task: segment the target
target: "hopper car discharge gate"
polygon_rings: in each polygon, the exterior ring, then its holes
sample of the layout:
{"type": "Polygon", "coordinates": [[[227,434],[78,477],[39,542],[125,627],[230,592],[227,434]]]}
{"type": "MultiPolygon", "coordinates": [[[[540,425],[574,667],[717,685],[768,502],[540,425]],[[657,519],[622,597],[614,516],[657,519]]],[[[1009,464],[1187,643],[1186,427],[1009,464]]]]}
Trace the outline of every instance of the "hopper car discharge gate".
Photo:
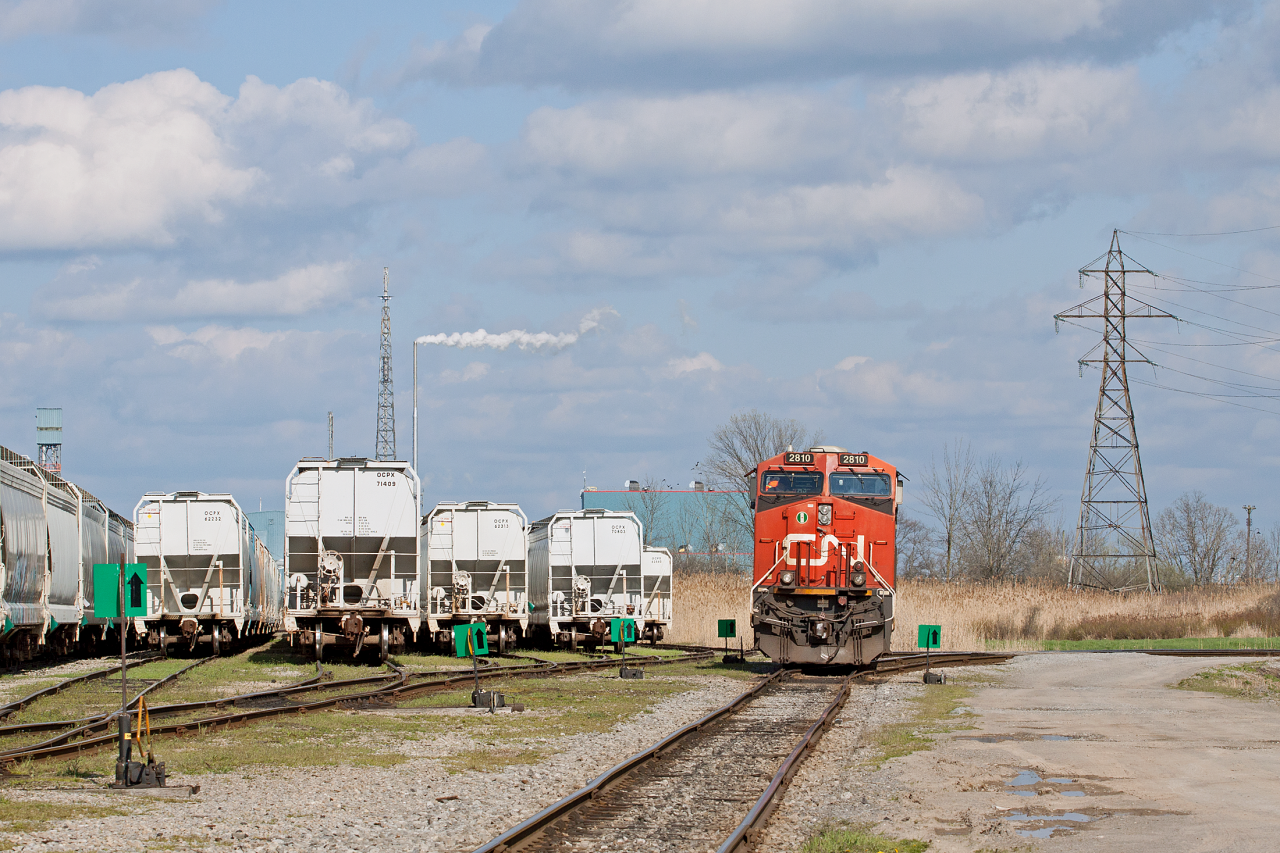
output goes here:
{"type": "Polygon", "coordinates": [[[424,570],[422,607],[431,639],[443,650],[452,647],[456,626],[484,621],[498,653],[510,651],[527,635],[530,613],[527,581],[528,519],[518,505],[478,501],[462,503],[441,502],[422,520],[421,537],[424,570]]]}
{"type": "Polygon", "coordinates": [[[291,639],[304,645],[321,661],[329,652],[357,656],[370,647],[382,661],[404,650],[420,631],[418,506],[421,483],[408,462],[345,458],[333,460],[303,459],[286,480],[286,538],[285,569],[287,581],[285,628],[291,639]]]}
{"type": "Polygon", "coordinates": [[[758,648],[776,662],[815,664],[866,664],[889,651],[894,611],[894,560],[897,511],[901,501],[903,478],[891,467],[865,453],[850,453],[839,447],[815,447],[803,452],[788,451],[760,463],[755,473],[755,543],[752,597],[752,623],[758,648]]]}
{"type": "Polygon", "coordinates": [[[562,511],[531,525],[529,552],[530,599],[530,630],[543,643],[576,650],[581,643],[593,649],[608,642],[611,618],[634,618],[641,639],[657,644],[671,627],[671,558],[666,549],[645,549],[641,524],[633,513],[598,509],[562,511]]]}

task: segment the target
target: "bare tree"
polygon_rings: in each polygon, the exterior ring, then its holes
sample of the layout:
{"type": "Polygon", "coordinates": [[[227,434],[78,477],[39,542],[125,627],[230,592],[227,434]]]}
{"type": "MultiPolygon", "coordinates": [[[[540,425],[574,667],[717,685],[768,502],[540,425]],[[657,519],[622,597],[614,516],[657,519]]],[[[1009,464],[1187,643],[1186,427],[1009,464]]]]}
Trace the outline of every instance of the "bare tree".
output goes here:
{"type": "Polygon", "coordinates": [[[920,521],[907,515],[905,511],[899,510],[895,537],[896,577],[903,579],[910,579],[936,576],[938,568],[937,554],[934,549],[934,538],[933,531],[920,521]]]}
{"type": "Polygon", "coordinates": [[[793,419],[780,419],[753,409],[732,415],[727,423],[717,428],[709,440],[710,452],[706,460],[699,465],[710,486],[718,491],[741,492],[731,503],[732,511],[726,514],[725,521],[737,529],[738,538],[747,541],[753,539],[754,515],[750,503],[754,496],[753,472],[760,461],[778,454],[790,447],[806,448],[822,441],[821,431],[811,432],[801,423],[793,419]]]}
{"type": "Polygon", "coordinates": [[[663,488],[665,481],[648,475],[640,484],[640,490],[629,492],[623,503],[624,509],[634,513],[641,523],[644,536],[644,545],[651,546],[666,540],[667,534],[667,512],[670,496],[663,488]]]}
{"type": "Polygon", "coordinates": [[[975,463],[969,446],[962,439],[956,439],[952,445],[943,447],[941,469],[933,457],[922,478],[921,500],[926,510],[940,525],[940,535],[943,552],[943,576],[948,582],[955,577],[953,570],[953,553],[963,516],[968,504],[968,493],[973,485],[975,463]]]}
{"type": "Polygon", "coordinates": [[[1161,512],[1154,526],[1157,549],[1164,559],[1198,586],[1208,584],[1230,567],[1232,557],[1236,556],[1236,541],[1233,534],[1239,522],[1229,509],[1211,504],[1202,492],[1195,490],[1183,494],[1174,504],[1161,512]]]}
{"type": "Polygon", "coordinates": [[[988,580],[1008,579],[1021,573],[1018,557],[1030,534],[1045,525],[1046,518],[1056,505],[1056,500],[1048,496],[1046,484],[1041,477],[1032,481],[1024,465],[1020,460],[1007,467],[994,454],[981,465],[968,492],[958,526],[970,574],[977,579],[988,580]]]}

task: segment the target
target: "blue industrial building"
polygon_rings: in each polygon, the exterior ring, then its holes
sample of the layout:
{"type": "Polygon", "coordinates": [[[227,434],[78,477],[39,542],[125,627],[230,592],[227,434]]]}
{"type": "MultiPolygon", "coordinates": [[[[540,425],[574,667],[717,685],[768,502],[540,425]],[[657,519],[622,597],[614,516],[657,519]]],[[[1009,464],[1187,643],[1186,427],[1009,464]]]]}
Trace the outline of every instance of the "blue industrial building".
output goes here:
{"type": "Polygon", "coordinates": [[[248,512],[245,515],[259,538],[264,544],[275,560],[282,563],[284,559],[285,527],[285,511],[270,511],[248,512]]]}

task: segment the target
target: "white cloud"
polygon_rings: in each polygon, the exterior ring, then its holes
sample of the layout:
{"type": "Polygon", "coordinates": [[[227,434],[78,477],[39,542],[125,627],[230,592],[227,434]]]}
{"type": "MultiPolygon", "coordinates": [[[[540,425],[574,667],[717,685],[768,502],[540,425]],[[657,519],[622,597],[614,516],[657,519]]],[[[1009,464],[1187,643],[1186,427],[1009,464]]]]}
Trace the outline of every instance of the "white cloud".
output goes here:
{"type": "Polygon", "coordinates": [[[383,116],[366,100],[356,100],[336,84],[307,78],[279,88],[249,76],[234,99],[181,68],[107,86],[90,96],[70,89],[33,86],[0,92],[0,251],[164,247],[186,238],[211,239],[210,226],[242,224],[233,214],[248,211],[266,214],[339,209],[377,199],[385,201],[455,191],[475,176],[485,157],[484,147],[463,138],[431,146],[418,146],[413,128],[401,119],[383,116]]]}
{"type": "Polygon", "coordinates": [[[212,361],[234,361],[245,353],[257,350],[266,350],[293,337],[302,337],[303,333],[291,331],[266,331],[249,327],[236,328],[217,325],[207,325],[189,333],[172,326],[148,327],[146,331],[155,343],[166,350],[167,354],[194,363],[206,363],[212,361]]]}
{"type": "Polygon", "coordinates": [[[855,73],[892,74],[908,69],[981,67],[1038,56],[1134,56],[1198,22],[1231,16],[1249,5],[1239,0],[1210,5],[1187,0],[1151,4],[1135,0],[1047,0],[1031,4],[1014,0],[875,0],[853,4],[842,0],[652,0],[643,4],[621,0],[543,0],[521,3],[498,24],[472,26],[454,40],[416,48],[398,73],[401,80],[424,78],[474,84],[556,84],[579,88],[663,88],[728,87],[763,81],[831,78],[855,73]]]}
{"type": "Polygon", "coordinates": [[[1131,132],[1141,86],[1135,67],[1114,69],[1077,65],[1055,67],[1036,64],[1001,73],[986,72],[952,75],[886,91],[879,98],[890,112],[900,112],[901,136],[916,152],[941,160],[965,159],[1004,163],[1029,157],[1037,159],[1095,151],[1131,132]]]}
{"type": "Polygon", "coordinates": [[[0,39],[10,40],[29,35],[57,33],[114,34],[135,42],[142,36],[152,36],[180,29],[201,15],[215,4],[216,0],[0,0],[0,39]]]}
{"type": "Polygon", "coordinates": [[[715,372],[723,370],[724,366],[721,362],[708,352],[702,352],[692,357],[670,359],[667,364],[667,371],[669,375],[674,376],[705,370],[715,372]]]}
{"type": "Polygon", "coordinates": [[[259,180],[260,172],[230,163],[231,150],[215,129],[230,100],[187,70],[156,73],[131,82],[110,85],[89,96],[69,89],[35,86],[0,92],[0,249],[40,249],[128,244],[163,245],[173,241],[173,221],[186,217],[212,223],[221,217],[220,203],[245,197],[259,180]]]}
{"type": "Polygon", "coordinates": [[[173,288],[167,281],[137,277],[123,284],[76,288],[71,292],[58,292],[62,289],[52,284],[37,302],[39,313],[51,318],[94,322],[101,321],[252,316],[296,316],[332,308],[349,300],[353,294],[353,264],[349,262],[316,263],[288,271],[274,278],[247,282],[224,279],[189,280],[173,288]]]}
{"type": "Polygon", "coordinates": [[[701,179],[721,174],[750,174],[756,177],[793,171],[799,165],[819,162],[829,167],[851,148],[858,130],[851,109],[835,98],[793,93],[707,93],[671,98],[621,98],[583,104],[564,109],[541,107],[529,115],[523,134],[526,157],[542,166],[572,173],[645,181],[656,172],[668,179],[678,175],[694,175],[701,179]]]}

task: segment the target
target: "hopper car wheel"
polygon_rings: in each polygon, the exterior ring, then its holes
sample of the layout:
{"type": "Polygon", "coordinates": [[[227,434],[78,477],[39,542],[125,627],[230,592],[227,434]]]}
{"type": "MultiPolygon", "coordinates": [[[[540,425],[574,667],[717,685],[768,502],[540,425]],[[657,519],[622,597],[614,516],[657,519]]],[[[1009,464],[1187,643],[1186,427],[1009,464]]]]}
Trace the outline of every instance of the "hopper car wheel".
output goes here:
{"type": "Polygon", "coordinates": [[[578,648],[578,632],[575,630],[570,630],[569,651],[577,653],[578,648]]]}
{"type": "Polygon", "coordinates": [[[505,654],[510,651],[510,646],[508,637],[508,633],[505,626],[499,625],[497,629],[497,642],[499,654],[505,654]]]}
{"type": "Polygon", "coordinates": [[[211,635],[212,654],[215,658],[221,655],[221,630],[216,625],[211,635]]]}
{"type": "Polygon", "coordinates": [[[167,658],[167,634],[166,629],[162,624],[158,630],[159,647],[160,651],[160,657],[163,659],[167,658]]]}
{"type": "Polygon", "coordinates": [[[313,633],[314,633],[314,653],[316,662],[318,663],[322,661],[323,651],[323,635],[319,626],[317,626],[313,633]]]}
{"type": "Polygon", "coordinates": [[[379,653],[380,663],[384,664],[388,661],[390,653],[390,636],[389,625],[384,622],[381,627],[379,643],[379,653]]]}

